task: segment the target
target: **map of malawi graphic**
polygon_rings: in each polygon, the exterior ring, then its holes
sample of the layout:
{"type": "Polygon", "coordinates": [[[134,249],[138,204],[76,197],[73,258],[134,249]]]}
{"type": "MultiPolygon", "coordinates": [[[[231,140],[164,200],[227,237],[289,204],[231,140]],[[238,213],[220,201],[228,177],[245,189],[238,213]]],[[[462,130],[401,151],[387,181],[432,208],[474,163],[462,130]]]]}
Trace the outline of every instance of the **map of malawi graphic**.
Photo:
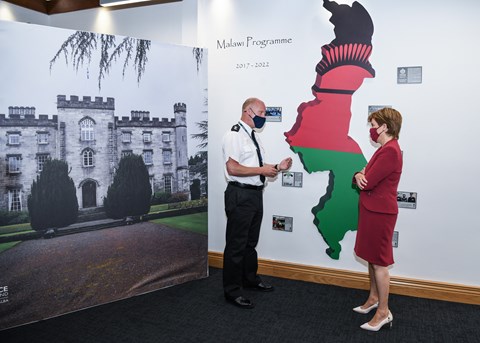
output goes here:
{"type": "Polygon", "coordinates": [[[361,170],[366,164],[366,160],[359,146],[348,134],[350,126],[352,95],[362,85],[364,78],[374,78],[375,72],[368,60],[372,50],[371,39],[374,30],[372,19],[364,7],[356,1],[351,6],[338,4],[334,1],[325,0],[323,7],[333,14],[329,21],[334,25],[335,38],[331,43],[322,46],[322,58],[316,67],[316,80],[312,88],[314,99],[299,106],[296,121],[292,128],[285,134],[287,143],[300,158],[305,170],[309,173],[321,171],[329,171],[329,179],[326,194],[321,197],[318,204],[312,208],[314,223],[328,246],[326,253],[333,259],[339,259],[341,248],[340,242],[348,231],[357,229],[359,192],[352,186],[352,177],[355,171],[361,170]]]}

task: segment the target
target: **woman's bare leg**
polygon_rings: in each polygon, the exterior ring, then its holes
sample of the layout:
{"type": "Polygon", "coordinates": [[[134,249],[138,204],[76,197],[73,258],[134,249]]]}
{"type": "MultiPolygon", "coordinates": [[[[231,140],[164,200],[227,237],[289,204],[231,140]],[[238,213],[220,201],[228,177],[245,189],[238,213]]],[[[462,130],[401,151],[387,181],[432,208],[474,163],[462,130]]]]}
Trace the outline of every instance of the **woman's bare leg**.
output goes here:
{"type": "Polygon", "coordinates": [[[379,305],[373,318],[368,322],[372,327],[377,325],[388,316],[389,311],[388,302],[389,293],[390,277],[388,267],[380,266],[371,264],[371,266],[373,271],[376,287],[378,298],[379,305]]]}

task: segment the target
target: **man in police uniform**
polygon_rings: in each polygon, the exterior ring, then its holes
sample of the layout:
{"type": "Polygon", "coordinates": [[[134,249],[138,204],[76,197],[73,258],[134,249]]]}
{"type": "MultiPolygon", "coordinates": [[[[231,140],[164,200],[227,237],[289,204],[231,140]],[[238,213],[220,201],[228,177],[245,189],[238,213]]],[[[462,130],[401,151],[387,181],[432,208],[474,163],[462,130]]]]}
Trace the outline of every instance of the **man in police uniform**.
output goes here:
{"type": "Polygon", "coordinates": [[[258,242],[263,212],[263,190],[265,183],[265,177],[274,177],[281,171],[289,169],[292,163],[292,158],[286,158],[276,165],[264,163],[265,152],[257,134],[255,134],[254,128],[260,129],[264,126],[266,108],[264,102],[256,98],[250,98],[243,102],[241,120],[236,124],[224,135],[223,142],[224,169],[228,184],[225,194],[225,209],[227,217],[226,240],[223,265],[223,281],[224,293],[226,300],[242,308],[253,308],[254,304],[248,299],[243,296],[243,288],[250,288],[261,291],[273,291],[273,287],[265,282],[257,275],[258,261],[255,248],[258,242]]]}

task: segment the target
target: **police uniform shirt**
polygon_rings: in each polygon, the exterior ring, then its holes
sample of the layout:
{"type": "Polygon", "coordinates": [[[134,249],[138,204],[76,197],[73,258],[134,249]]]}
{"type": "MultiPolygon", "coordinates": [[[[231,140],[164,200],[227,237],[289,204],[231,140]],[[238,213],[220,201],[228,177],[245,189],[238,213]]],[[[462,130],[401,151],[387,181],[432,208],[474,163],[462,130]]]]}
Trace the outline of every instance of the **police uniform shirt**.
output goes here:
{"type": "MultiPolygon", "coordinates": [[[[262,185],[259,175],[243,177],[229,175],[225,164],[230,158],[236,161],[240,164],[247,167],[260,167],[256,147],[251,137],[252,129],[247,124],[240,120],[238,124],[234,125],[231,130],[226,133],[223,138],[224,173],[227,181],[235,181],[246,184],[258,186],[262,185]]],[[[265,151],[257,133],[256,135],[256,139],[259,145],[263,161],[265,161],[265,151]]]]}

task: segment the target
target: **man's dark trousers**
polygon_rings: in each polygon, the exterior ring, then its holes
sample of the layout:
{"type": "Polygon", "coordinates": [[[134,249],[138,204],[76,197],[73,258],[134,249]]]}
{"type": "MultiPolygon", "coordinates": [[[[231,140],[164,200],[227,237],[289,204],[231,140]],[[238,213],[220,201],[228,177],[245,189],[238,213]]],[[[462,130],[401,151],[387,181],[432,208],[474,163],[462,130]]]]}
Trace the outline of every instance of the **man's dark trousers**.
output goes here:
{"type": "Polygon", "coordinates": [[[247,285],[251,286],[256,285],[261,281],[257,275],[258,263],[257,253],[255,249],[259,239],[260,228],[263,215],[263,190],[246,189],[233,186],[229,184],[225,192],[225,209],[227,217],[226,240],[226,244],[224,252],[223,275],[223,283],[225,295],[235,298],[242,295],[242,286],[247,285]]]}

